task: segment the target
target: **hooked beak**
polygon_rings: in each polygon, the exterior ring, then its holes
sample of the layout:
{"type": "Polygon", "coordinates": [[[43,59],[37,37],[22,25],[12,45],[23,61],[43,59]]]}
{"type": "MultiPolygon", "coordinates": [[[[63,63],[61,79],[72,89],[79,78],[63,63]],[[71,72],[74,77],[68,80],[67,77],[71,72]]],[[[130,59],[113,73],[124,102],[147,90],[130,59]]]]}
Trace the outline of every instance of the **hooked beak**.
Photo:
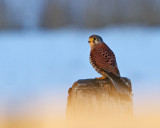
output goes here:
{"type": "Polygon", "coordinates": [[[90,44],[93,40],[93,38],[89,38],[88,44],[89,42],[90,44]]]}

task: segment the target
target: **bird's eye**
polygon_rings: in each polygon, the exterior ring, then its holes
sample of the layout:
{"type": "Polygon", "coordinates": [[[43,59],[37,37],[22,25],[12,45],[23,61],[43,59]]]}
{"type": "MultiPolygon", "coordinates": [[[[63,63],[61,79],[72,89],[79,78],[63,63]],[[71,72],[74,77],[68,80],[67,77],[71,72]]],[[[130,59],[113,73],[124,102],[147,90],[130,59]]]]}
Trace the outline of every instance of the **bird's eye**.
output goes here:
{"type": "Polygon", "coordinates": [[[93,40],[96,40],[96,38],[93,38],[93,40]]]}

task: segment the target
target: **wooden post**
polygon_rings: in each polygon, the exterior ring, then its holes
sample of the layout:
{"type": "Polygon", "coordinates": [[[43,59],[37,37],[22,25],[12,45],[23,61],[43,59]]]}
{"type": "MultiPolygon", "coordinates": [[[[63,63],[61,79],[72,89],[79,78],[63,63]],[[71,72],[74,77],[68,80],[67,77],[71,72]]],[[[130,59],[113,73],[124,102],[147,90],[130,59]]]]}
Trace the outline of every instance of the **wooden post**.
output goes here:
{"type": "Polygon", "coordinates": [[[93,118],[99,118],[101,117],[106,118],[110,118],[110,116],[114,116],[123,117],[128,115],[132,115],[132,89],[130,80],[127,78],[123,78],[128,84],[130,86],[123,87],[125,86],[119,87],[118,86],[118,91],[112,84],[109,79],[97,80],[99,79],[91,79],[79,80],[73,84],[72,88],[69,89],[68,92],[67,106],[66,113],[67,119],[75,119],[92,117],[93,118]]]}

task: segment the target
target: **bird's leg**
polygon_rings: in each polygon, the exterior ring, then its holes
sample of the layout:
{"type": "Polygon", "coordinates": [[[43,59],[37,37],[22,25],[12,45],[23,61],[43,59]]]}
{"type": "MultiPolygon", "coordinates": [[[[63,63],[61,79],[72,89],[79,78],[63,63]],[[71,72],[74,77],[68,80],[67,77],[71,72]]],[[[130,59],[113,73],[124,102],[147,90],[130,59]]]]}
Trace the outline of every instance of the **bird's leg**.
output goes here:
{"type": "Polygon", "coordinates": [[[101,79],[106,79],[108,77],[105,76],[104,76],[97,78],[96,76],[96,79],[103,80],[101,79]]]}

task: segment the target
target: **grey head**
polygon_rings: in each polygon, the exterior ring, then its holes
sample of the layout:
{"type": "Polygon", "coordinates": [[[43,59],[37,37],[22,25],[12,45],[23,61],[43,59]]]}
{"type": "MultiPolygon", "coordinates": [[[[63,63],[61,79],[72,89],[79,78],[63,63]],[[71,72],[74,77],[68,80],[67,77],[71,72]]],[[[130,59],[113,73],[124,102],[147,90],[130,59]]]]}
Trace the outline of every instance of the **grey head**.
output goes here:
{"type": "Polygon", "coordinates": [[[98,35],[92,35],[89,37],[89,41],[88,42],[92,50],[96,45],[97,45],[101,43],[103,43],[103,39],[98,35]]]}

